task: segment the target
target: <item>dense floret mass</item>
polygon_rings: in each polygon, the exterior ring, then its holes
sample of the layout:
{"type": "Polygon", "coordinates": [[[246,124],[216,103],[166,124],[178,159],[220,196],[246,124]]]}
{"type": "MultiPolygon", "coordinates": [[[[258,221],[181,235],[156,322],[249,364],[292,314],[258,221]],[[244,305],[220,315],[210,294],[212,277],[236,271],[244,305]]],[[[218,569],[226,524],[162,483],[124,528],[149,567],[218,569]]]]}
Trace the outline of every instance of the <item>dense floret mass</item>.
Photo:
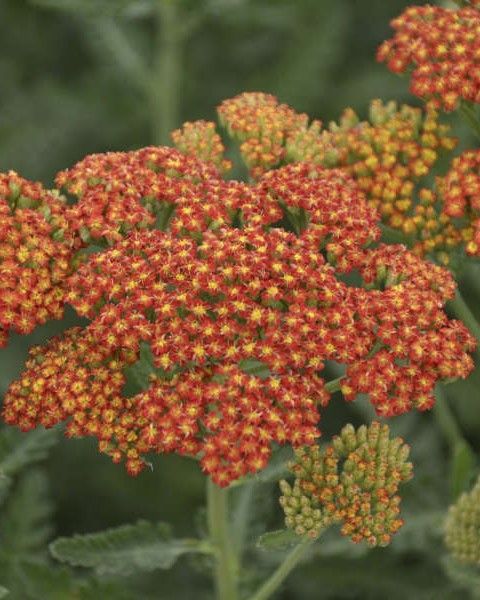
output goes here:
{"type": "Polygon", "coordinates": [[[444,177],[437,178],[437,187],[443,201],[443,212],[447,217],[458,220],[463,239],[466,243],[466,251],[469,255],[480,256],[480,151],[471,150],[463,152],[460,156],[453,159],[448,172],[444,177]]]}
{"type": "Polygon", "coordinates": [[[412,464],[408,462],[409,448],[401,438],[390,438],[389,426],[374,422],[369,427],[361,426],[356,430],[350,425],[345,426],[339,435],[334,438],[332,444],[323,449],[316,445],[297,449],[289,467],[295,478],[293,486],[284,480],[280,483],[282,494],[280,502],[285,513],[285,524],[299,535],[314,538],[318,537],[323,529],[334,523],[341,523],[341,533],[357,543],[365,540],[371,546],[386,546],[404,522],[399,518],[400,498],[397,494],[399,485],[412,477],[412,464]]]}
{"type": "Polygon", "coordinates": [[[384,42],[378,50],[378,60],[386,62],[389,69],[397,74],[412,69],[410,91],[415,95],[430,101],[437,107],[449,111],[454,110],[462,101],[476,103],[480,102],[480,13],[475,8],[467,7],[457,10],[447,9],[439,6],[426,5],[408,7],[403,14],[393,20],[392,25],[395,31],[394,37],[384,42]]]}
{"type": "Polygon", "coordinates": [[[26,334],[30,333],[37,325],[45,323],[48,319],[61,318],[64,306],[62,284],[69,272],[69,263],[72,251],[73,239],[69,232],[64,212],[64,202],[58,194],[46,190],[38,183],[29,182],[12,171],[5,174],[0,174],[0,347],[6,345],[10,331],[26,334]]]}

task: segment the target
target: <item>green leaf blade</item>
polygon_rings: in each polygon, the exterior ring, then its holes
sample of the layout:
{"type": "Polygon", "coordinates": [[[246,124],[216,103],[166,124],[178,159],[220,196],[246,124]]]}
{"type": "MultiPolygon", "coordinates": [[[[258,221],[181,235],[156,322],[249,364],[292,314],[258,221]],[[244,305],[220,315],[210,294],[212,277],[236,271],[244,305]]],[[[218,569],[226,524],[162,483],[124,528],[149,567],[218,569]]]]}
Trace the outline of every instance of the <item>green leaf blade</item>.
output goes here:
{"type": "Polygon", "coordinates": [[[50,545],[50,550],[53,557],[72,566],[78,566],[92,568],[100,575],[129,575],[136,572],[171,568],[178,558],[184,554],[191,553],[208,553],[212,551],[210,545],[204,541],[192,539],[174,539],[170,537],[170,528],[164,523],[151,524],[145,521],[140,521],[133,525],[126,525],[98,533],[82,535],[76,535],[71,538],[59,538],[50,545]]]}

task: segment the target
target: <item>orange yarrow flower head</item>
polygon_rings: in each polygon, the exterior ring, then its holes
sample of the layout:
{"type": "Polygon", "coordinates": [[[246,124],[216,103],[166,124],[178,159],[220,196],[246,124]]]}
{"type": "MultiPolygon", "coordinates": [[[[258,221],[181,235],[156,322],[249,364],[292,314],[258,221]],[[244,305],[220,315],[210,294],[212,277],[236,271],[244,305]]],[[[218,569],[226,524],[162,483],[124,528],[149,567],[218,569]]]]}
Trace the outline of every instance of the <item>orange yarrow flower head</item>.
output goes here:
{"type": "Polygon", "coordinates": [[[58,193],[45,190],[39,183],[30,182],[11,171],[0,175],[0,347],[7,344],[9,331],[14,331],[24,334],[30,333],[36,326],[52,318],[61,318],[63,311],[63,292],[61,286],[69,271],[69,262],[72,250],[72,241],[65,216],[65,203],[58,193]]]}
{"type": "Polygon", "coordinates": [[[437,177],[436,184],[443,205],[443,212],[447,218],[455,219],[464,242],[467,254],[474,256],[480,256],[480,151],[471,150],[464,152],[453,160],[447,174],[443,177],[437,177]]]}
{"type": "Polygon", "coordinates": [[[94,254],[69,280],[68,300],[78,313],[91,319],[89,327],[53,341],[47,350],[35,349],[22,377],[9,388],[4,401],[4,419],[28,429],[40,423],[50,426],[59,421],[69,419],[67,431],[70,436],[93,435],[99,439],[99,448],[117,462],[125,458],[127,470],[136,475],[144,466],[146,452],[172,452],[199,457],[203,469],[221,486],[266,466],[273,443],[307,446],[318,438],[319,409],[330,400],[320,374],[327,359],[350,365],[342,390],[348,400],[359,392],[368,393],[379,414],[389,415],[427,406],[425,399],[438,379],[463,376],[473,367],[467,353],[475,345],[461,324],[448,320],[441,307],[452,288],[448,273],[439,267],[429,270],[415,255],[380,252],[365,265],[365,280],[374,272],[385,274],[377,289],[354,288],[336,278],[335,271],[309,239],[275,228],[268,232],[258,228],[222,228],[204,232],[200,243],[190,238],[176,238],[159,231],[134,232],[105,252],[94,254]],[[126,399],[122,394],[128,370],[148,347],[151,377],[143,390],[126,399]]]}
{"type": "Polygon", "coordinates": [[[308,120],[307,115],[297,113],[288,105],[279,103],[275,96],[259,92],[245,92],[233,98],[223,101],[218,108],[218,114],[221,125],[226,127],[228,134],[240,143],[240,151],[252,177],[257,178],[267,171],[281,165],[285,157],[285,143],[290,133],[300,127],[306,127],[308,120]]]}
{"type": "Polygon", "coordinates": [[[450,273],[441,267],[426,263],[402,246],[394,245],[381,245],[368,255],[361,272],[368,289],[359,289],[357,296],[359,320],[368,331],[375,336],[375,342],[367,356],[347,366],[346,378],[342,386],[342,391],[346,400],[353,400],[360,393],[367,393],[379,416],[393,416],[416,408],[423,411],[431,408],[434,403],[434,388],[437,381],[450,378],[466,378],[475,366],[470,354],[476,347],[476,341],[461,321],[449,320],[443,309],[444,304],[454,296],[455,284],[450,273]]]}
{"type": "Polygon", "coordinates": [[[461,244],[461,239],[435,204],[436,199],[433,193],[421,187],[424,179],[431,171],[441,151],[452,150],[457,141],[449,135],[449,128],[438,123],[438,113],[431,105],[427,106],[425,111],[405,105],[398,107],[395,102],[383,103],[378,99],[371,103],[369,121],[361,121],[352,109],[346,109],[338,123],[331,123],[328,130],[320,131],[313,126],[305,130],[297,130],[289,139],[287,145],[287,160],[294,162],[305,160],[330,168],[342,168],[350,175],[365,194],[371,207],[379,211],[382,221],[389,226],[399,230],[412,239],[416,252],[421,255],[430,254],[445,262],[445,251],[452,247],[452,240],[461,244]]]}
{"type": "Polygon", "coordinates": [[[391,438],[388,426],[374,421],[369,427],[364,425],[355,430],[352,425],[346,425],[325,449],[315,445],[295,450],[295,459],[288,465],[295,478],[293,486],[284,480],[280,482],[282,494],[280,503],[285,513],[285,524],[299,535],[316,539],[326,527],[336,523],[341,523],[341,533],[356,543],[365,541],[371,546],[386,546],[404,523],[399,517],[400,497],[397,493],[400,484],[412,478],[413,465],[407,461],[409,448],[401,438],[391,438]]]}
{"type": "Polygon", "coordinates": [[[225,148],[220,136],[216,131],[216,127],[215,123],[202,120],[184,123],[182,127],[172,132],[171,136],[174,146],[184,154],[193,156],[204,162],[213,163],[221,173],[227,173],[232,167],[232,162],[224,158],[225,148]]]}
{"type": "Polygon", "coordinates": [[[455,110],[462,101],[476,103],[480,102],[480,14],[474,7],[466,7],[459,10],[446,9],[438,6],[426,5],[409,7],[398,17],[391,22],[396,34],[380,46],[377,56],[379,61],[385,62],[392,72],[401,73],[411,69],[411,77],[410,90],[413,94],[433,103],[435,107],[448,111],[455,110]]]}
{"type": "MultiPolygon", "coordinates": [[[[473,366],[469,353],[476,346],[464,326],[446,317],[442,307],[454,292],[453,280],[442,268],[427,268],[424,262],[402,247],[369,249],[370,244],[379,240],[378,214],[345,168],[333,169],[311,162],[292,164],[271,171],[255,170],[256,182],[223,181],[215,164],[169,148],[147,148],[133,152],[93,155],[57,176],[56,184],[78,200],[66,210],[66,221],[72,232],[75,248],[88,247],[92,242],[104,249],[73,261],[75,271],[64,284],[66,301],[91,322],[84,330],[76,329],[33,351],[25,372],[7,391],[3,411],[6,421],[25,430],[66,420],[68,436],[92,435],[99,439],[99,448],[135,476],[145,467],[147,452],[173,452],[198,458],[204,471],[220,486],[265,467],[273,444],[312,445],[319,434],[320,409],[330,400],[321,375],[325,361],[335,361],[348,366],[342,390],[348,401],[360,393],[368,394],[378,413],[385,416],[431,407],[433,386],[439,380],[466,376],[473,366]],[[338,274],[356,270],[368,288],[349,286],[338,274]],[[147,372],[135,390],[125,386],[137,368],[147,372]]],[[[282,108],[284,133],[279,143],[285,151],[294,127],[307,125],[282,108]]],[[[266,113],[274,122],[275,101],[255,98],[252,105],[270,106],[266,113]]],[[[240,105],[250,106],[253,101],[243,98],[240,105]]],[[[211,127],[201,127],[192,130],[203,133],[211,127]]],[[[249,135],[259,134],[252,124],[249,135]]]]}
{"type": "MultiPolygon", "coordinates": [[[[56,184],[58,188],[76,197],[77,201],[67,213],[71,230],[77,233],[85,245],[104,241],[109,244],[122,239],[129,231],[156,228],[165,228],[175,207],[178,213],[191,210],[190,206],[201,201],[207,192],[207,184],[219,185],[222,181],[215,166],[184,155],[175,149],[164,147],[148,147],[130,152],[113,152],[90,155],[69,169],[56,174],[56,184]]],[[[210,218],[209,212],[210,206],[206,206],[204,213],[196,214],[197,218],[210,218]]],[[[198,205],[195,212],[199,213],[198,205]]]]}

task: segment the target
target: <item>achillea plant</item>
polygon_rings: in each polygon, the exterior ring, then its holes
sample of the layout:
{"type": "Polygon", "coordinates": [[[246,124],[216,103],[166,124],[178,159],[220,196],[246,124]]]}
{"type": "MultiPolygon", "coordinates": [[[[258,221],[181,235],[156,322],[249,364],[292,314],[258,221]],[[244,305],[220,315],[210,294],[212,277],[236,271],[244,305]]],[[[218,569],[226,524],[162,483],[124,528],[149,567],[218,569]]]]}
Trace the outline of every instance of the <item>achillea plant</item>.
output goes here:
{"type": "MultiPolygon", "coordinates": [[[[231,165],[213,122],[189,122],[171,134],[177,148],[155,147],[90,156],[57,175],[53,193],[10,173],[0,177],[0,208],[6,224],[0,230],[0,344],[10,329],[25,333],[50,317],[59,317],[66,302],[90,322],[32,349],[23,374],[8,388],[2,411],[4,421],[25,431],[64,422],[67,437],[95,436],[99,450],[137,476],[153,453],[174,453],[195,459],[208,477],[209,540],[175,540],[173,553],[197,552],[213,554],[218,600],[237,600],[240,556],[230,542],[227,509],[228,487],[252,484],[281,444],[294,448],[293,483],[281,480],[281,503],[295,548],[251,600],[267,599],[328,525],[340,522],[342,533],[355,541],[385,547],[401,527],[399,485],[412,477],[409,449],[400,438],[391,438],[388,425],[345,426],[327,447],[319,446],[321,412],[338,390],[348,402],[365,393],[381,418],[433,407],[438,386],[470,375],[480,328],[456,289],[454,247],[463,260],[478,253],[478,160],[474,151],[463,153],[432,189],[425,184],[441,150],[452,151],[456,143],[440,120],[440,110],[454,110],[460,101],[477,101],[474,78],[475,47],[467,52],[459,36],[476,39],[478,12],[470,7],[456,12],[428,7],[411,9],[394,23],[398,34],[378,52],[396,72],[418,63],[412,90],[430,101],[424,110],[374,100],[368,121],[361,121],[351,109],[327,129],[268,94],[249,92],[224,101],[218,109],[220,123],[237,143],[249,174],[248,182],[224,179],[231,165]],[[325,375],[332,366],[343,368],[340,377],[329,382],[325,375]],[[388,245],[392,227],[404,243],[388,245]],[[446,302],[460,320],[448,317],[446,302]]],[[[76,565],[93,566],[91,556],[70,555],[66,541],[54,546],[55,555],[76,565]]],[[[439,399],[440,420],[453,419],[439,399]]],[[[447,429],[455,444],[461,435],[451,423],[447,429]]]]}

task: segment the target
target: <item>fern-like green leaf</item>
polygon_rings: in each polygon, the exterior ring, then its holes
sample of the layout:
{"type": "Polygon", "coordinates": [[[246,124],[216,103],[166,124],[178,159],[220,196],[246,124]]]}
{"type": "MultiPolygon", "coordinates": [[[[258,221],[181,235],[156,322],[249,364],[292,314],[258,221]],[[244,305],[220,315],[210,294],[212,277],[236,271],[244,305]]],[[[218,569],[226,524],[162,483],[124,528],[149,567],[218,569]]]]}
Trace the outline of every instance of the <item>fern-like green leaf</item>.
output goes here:
{"type": "Polygon", "coordinates": [[[50,449],[56,442],[58,438],[58,431],[53,429],[47,430],[40,428],[34,430],[28,433],[23,433],[11,428],[5,428],[0,431],[0,476],[12,477],[28,465],[36,463],[45,459],[50,449]]]}
{"type": "Polygon", "coordinates": [[[51,534],[50,520],[52,513],[52,506],[48,494],[48,479],[42,470],[34,469],[23,473],[10,496],[0,519],[0,562],[10,564],[25,560],[36,558],[44,553],[46,543],[51,534]]]}
{"type": "Polygon", "coordinates": [[[171,539],[169,526],[163,523],[154,524],[144,521],[140,521],[133,525],[126,525],[98,533],[83,535],[76,535],[71,538],[59,538],[50,545],[50,551],[55,558],[70,565],[94,568],[98,574],[128,575],[138,571],[151,571],[157,569],[169,569],[181,555],[189,553],[209,553],[213,550],[208,542],[194,539],[171,539]]]}
{"type": "Polygon", "coordinates": [[[118,584],[107,582],[100,582],[94,579],[86,578],[79,579],[74,576],[72,570],[65,568],[53,568],[43,564],[28,563],[21,566],[24,577],[24,594],[28,596],[28,600],[64,600],[68,599],[83,600],[134,600],[133,596],[118,584]]]}

